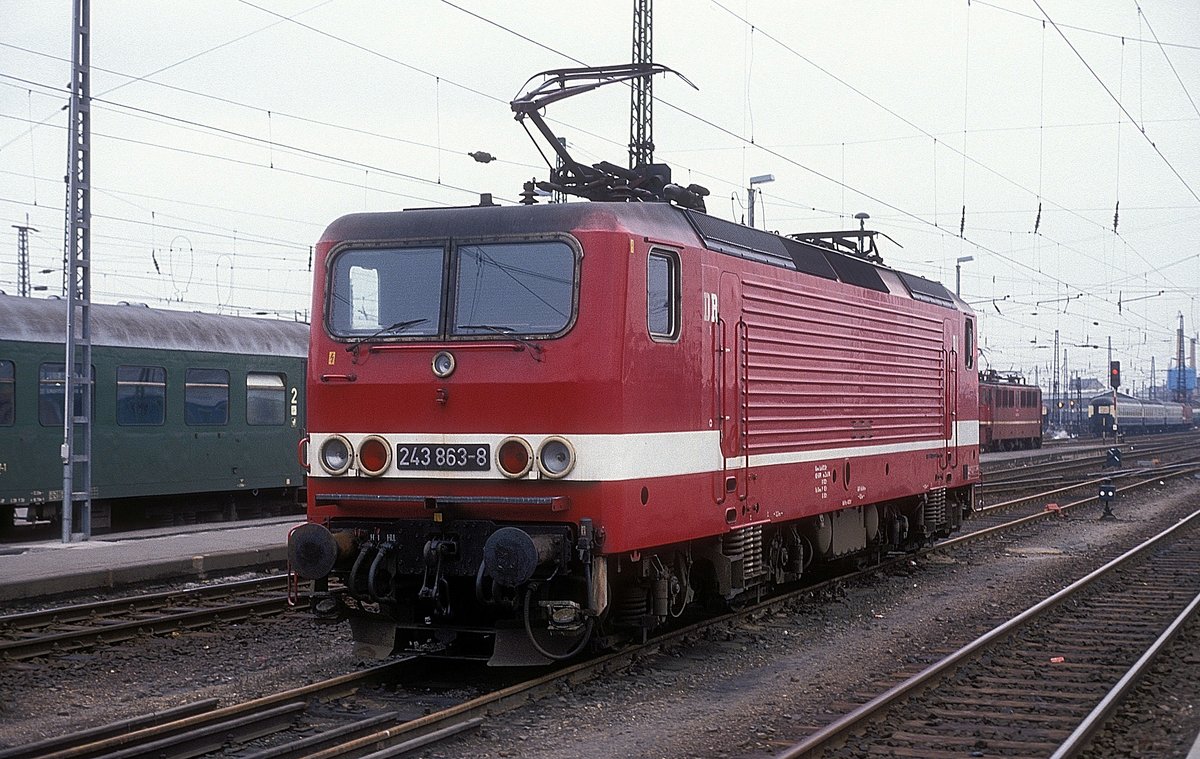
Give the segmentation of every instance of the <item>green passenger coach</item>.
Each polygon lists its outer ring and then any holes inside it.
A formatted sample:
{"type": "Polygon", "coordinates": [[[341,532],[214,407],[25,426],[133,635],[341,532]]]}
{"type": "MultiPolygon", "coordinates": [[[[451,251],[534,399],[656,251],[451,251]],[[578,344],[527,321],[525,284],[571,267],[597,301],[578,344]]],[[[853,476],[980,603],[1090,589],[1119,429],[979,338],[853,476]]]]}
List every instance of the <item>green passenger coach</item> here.
{"type": "MultiPolygon", "coordinates": [[[[305,430],[304,371],[309,325],[293,322],[153,309],[136,305],[93,305],[91,311],[93,400],[92,483],[92,530],[148,524],[165,524],[268,513],[297,504],[305,479],[296,454],[305,430]]],[[[65,301],[0,296],[0,532],[11,528],[15,513],[27,519],[60,519],[63,477],[65,301]]]]}

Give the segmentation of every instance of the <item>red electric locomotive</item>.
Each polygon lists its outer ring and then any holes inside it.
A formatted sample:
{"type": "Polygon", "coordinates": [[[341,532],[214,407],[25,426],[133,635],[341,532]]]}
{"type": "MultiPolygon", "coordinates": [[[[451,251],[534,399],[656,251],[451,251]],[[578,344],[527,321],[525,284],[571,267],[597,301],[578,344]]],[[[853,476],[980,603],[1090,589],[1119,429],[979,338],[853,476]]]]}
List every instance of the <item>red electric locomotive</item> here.
{"type": "Polygon", "coordinates": [[[1042,394],[1039,386],[1027,384],[1022,375],[988,370],[980,373],[979,395],[980,399],[979,420],[980,448],[984,451],[1001,451],[1040,448],[1042,443],[1042,394]]]}
{"type": "MultiPolygon", "coordinates": [[[[544,662],[645,632],[679,615],[692,600],[741,598],[796,579],[811,563],[863,559],[921,544],[957,528],[979,480],[975,316],[941,285],[867,261],[874,233],[857,231],[781,237],[703,214],[701,188],[670,185],[668,168],[655,164],[636,172],[566,163],[545,186],[595,197],[600,183],[620,202],[494,205],[349,215],[332,223],[317,246],[309,380],[309,521],[289,539],[293,570],[303,578],[341,581],[313,604],[320,615],[349,618],[359,655],[382,656],[407,643],[483,640],[492,648],[492,663],[544,662]]],[[[576,70],[548,74],[556,89],[585,75],[576,70]]],[[[608,82],[631,76],[606,68],[594,76],[608,82]]]]}

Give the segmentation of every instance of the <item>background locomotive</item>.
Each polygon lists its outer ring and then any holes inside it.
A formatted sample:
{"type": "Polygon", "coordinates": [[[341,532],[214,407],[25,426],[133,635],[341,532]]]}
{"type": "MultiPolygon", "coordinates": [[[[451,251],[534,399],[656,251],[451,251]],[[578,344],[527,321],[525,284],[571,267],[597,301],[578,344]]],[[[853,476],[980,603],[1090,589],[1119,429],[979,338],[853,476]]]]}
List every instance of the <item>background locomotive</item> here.
{"type": "MultiPolygon", "coordinates": [[[[304,371],[308,326],[300,323],[151,309],[141,306],[92,305],[93,410],[93,530],[115,525],[192,521],[205,515],[232,518],[239,513],[275,512],[296,500],[305,479],[295,454],[304,431],[304,371]]],[[[65,301],[0,296],[0,529],[11,527],[15,509],[22,508],[30,519],[57,519],[61,509],[64,388],[65,301]]]]}
{"type": "Polygon", "coordinates": [[[1039,386],[1026,384],[1022,375],[988,370],[979,374],[979,434],[981,451],[1001,451],[1040,448],[1042,443],[1042,394],[1039,386]]]}
{"type": "Polygon", "coordinates": [[[1140,399],[1113,391],[1094,396],[1088,403],[1088,420],[1092,434],[1100,436],[1118,433],[1122,435],[1175,431],[1189,429],[1193,426],[1193,409],[1189,405],[1177,402],[1140,399]]]}

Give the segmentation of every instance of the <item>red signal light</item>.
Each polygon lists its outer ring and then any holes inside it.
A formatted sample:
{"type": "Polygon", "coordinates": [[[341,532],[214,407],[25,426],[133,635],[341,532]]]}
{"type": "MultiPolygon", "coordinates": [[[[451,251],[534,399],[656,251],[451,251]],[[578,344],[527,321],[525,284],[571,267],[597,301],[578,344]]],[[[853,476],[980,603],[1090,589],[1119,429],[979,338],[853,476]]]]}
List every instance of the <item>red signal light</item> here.
{"type": "Polygon", "coordinates": [[[391,456],[390,445],[382,437],[372,436],[363,440],[359,447],[358,453],[360,470],[371,476],[377,476],[383,473],[390,463],[391,456]]]}
{"type": "Polygon", "coordinates": [[[527,442],[519,438],[509,438],[502,442],[497,452],[497,461],[499,468],[504,475],[511,478],[523,477],[532,469],[533,459],[532,449],[527,442]]]}

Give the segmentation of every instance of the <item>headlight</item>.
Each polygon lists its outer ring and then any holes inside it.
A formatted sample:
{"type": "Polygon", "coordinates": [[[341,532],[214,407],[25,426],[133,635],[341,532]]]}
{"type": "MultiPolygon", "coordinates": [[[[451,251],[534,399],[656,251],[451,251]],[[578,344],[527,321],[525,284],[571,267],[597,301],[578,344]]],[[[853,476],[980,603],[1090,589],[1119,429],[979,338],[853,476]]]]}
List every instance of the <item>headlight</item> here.
{"type": "Polygon", "coordinates": [[[384,438],[376,435],[366,437],[359,445],[358,454],[359,470],[370,476],[378,476],[386,471],[391,462],[391,446],[384,438]]]}
{"type": "Polygon", "coordinates": [[[345,473],[349,468],[352,458],[351,447],[347,439],[338,434],[327,439],[321,446],[318,457],[321,465],[329,474],[338,475],[345,473]]]}
{"type": "Polygon", "coordinates": [[[533,463],[533,452],[530,444],[521,438],[511,437],[501,442],[497,449],[496,457],[498,467],[504,476],[515,479],[523,477],[531,470],[533,463]]]}
{"type": "Polygon", "coordinates": [[[445,378],[450,376],[455,370],[456,362],[454,355],[447,351],[439,351],[433,358],[431,362],[431,367],[434,374],[440,378],[445,378]]]}
{"type": "Polygon", "coordinates": [[[543,441],[538,451],[537,462],[539,470],[544,476],[557,479],[566,476],[571,470],[575,463],[575,450],[569,441],[562,437],[552,436],[543,441]]]}

